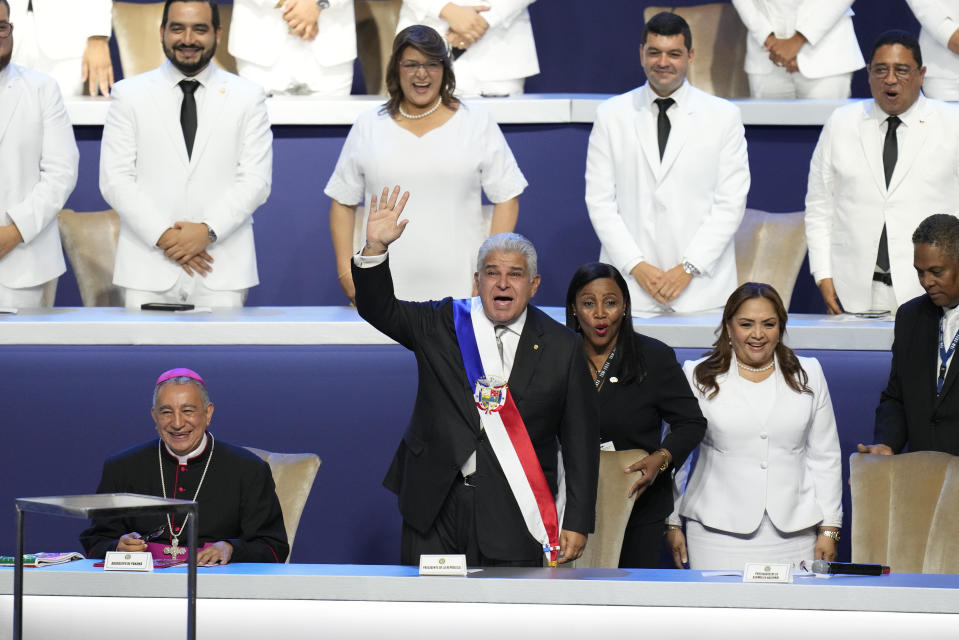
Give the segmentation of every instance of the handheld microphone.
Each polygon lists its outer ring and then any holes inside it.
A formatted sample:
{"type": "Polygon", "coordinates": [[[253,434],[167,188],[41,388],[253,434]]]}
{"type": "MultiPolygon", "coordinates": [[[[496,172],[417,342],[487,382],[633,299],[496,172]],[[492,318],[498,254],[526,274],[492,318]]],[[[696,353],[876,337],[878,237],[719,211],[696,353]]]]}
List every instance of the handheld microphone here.
{"type": "Polygon", "coordinates": [[[874,576],[886,575],[890,573],[890,567],[878,564],[866,564],[829,561],[818,559],[813,562],[812,567],[813,572],[824,574],[844,574],[874,576]]]}

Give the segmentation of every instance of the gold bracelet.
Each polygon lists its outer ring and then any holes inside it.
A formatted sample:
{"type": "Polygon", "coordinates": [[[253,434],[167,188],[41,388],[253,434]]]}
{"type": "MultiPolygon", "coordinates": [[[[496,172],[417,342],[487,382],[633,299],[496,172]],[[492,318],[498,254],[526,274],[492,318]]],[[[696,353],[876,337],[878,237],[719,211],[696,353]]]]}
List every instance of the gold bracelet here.
{"type": "Polygon", "coordinates": [[[663,456],[663,463],[659,467],[659,472],[665,471],[668,467],[670,463],[669,456],[664,449],[660,448],[653,453],[661,453],[663,456]]]}
{"type": "Polygon", "coordinates": [[[669,524],[665,524],[666,528],[668,531],[675,530],[679,530],[682,528],[681,525],[669,524]]]}
{"type": "Polygon", "coordinates": [[[832,539],[836,542],[838,542],[840,538],[840,532],[836,530],[831,530],[819,529],[819,535],[825,536],[832,539]]]}

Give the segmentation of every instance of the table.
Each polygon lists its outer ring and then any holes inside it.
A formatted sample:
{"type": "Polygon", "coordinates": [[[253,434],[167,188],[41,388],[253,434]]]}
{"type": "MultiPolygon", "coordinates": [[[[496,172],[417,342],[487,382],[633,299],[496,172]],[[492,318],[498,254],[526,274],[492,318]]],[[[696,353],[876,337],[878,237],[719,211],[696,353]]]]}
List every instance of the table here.
{"type": "Polygon", "coordinates": [[[16,498],[17,522],[17,546],[14,571],[14,596],[13,637],[18,640],[23,637],[23,597],[24,593],[23,576],[24,533],[25,513],[30,512],[79,518],[113,518],[132,515],[173,514],[194,518],[188,532],[187,594],[188,598],[187,627],[187,639],[195,640],[196,634],[197,533],[199,516],[197,503],[193,501],[124,493],[16,498]]]}

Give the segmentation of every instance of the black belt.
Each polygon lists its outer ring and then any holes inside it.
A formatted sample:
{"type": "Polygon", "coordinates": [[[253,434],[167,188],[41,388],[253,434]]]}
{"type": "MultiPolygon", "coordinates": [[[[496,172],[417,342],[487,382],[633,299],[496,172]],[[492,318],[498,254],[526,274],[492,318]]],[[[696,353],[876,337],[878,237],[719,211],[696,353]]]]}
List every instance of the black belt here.
{"type": "Polygon", "coordinates": [[[892,286],[892,281],[891,274],[887,272],[874,272],[872,279],[873,281],[880,282],[888,286],[892,286]]]}

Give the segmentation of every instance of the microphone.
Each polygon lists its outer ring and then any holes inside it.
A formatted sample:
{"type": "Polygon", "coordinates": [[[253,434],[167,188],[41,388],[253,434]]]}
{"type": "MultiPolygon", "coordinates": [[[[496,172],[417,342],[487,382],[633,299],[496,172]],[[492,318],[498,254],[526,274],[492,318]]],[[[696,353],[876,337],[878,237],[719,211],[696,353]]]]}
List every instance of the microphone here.
{"type": "Polygon", "coordinates": [[[866,564],[829,561],[818,559],[813,562],[812,567],[813,572],[824,574],[842,574],[874,576],[886,575],[890,573],[890,567],[878,564],[866,564]]]}

